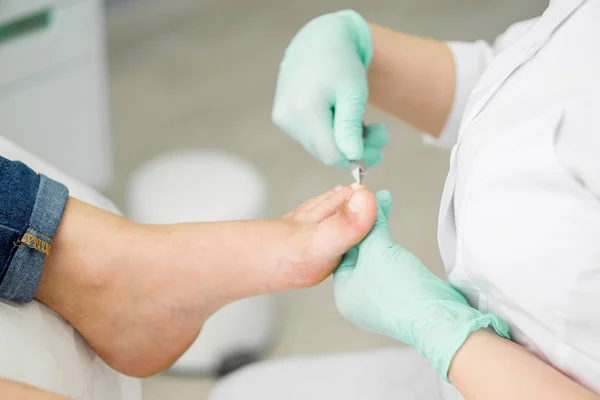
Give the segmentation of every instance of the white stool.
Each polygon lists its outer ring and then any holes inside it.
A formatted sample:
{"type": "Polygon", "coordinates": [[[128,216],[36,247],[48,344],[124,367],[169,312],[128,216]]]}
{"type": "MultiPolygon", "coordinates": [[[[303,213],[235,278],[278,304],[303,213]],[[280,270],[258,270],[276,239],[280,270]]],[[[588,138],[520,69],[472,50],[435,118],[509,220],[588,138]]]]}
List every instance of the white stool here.
{"type": "MultiPolygon", "coordinates": [[[[267,194],[267,186],[261,174],[253,166],[236,156],[214,151],[183,151],[160,156],[145,163],[132,174],[126,192],[126,212],[129,217],[141,223],[158,224],[189,222],[204,222],[262,218],[267,194]]],[[[171,368],[170,372],[203,374],[210,373],[225,374],[238,367],[254,360],[270,343],[274,335],[274,305],[271,296],[261,296],[235,302],[221,309],[207,321],[199,337],[188,350],[171,368]]]]}

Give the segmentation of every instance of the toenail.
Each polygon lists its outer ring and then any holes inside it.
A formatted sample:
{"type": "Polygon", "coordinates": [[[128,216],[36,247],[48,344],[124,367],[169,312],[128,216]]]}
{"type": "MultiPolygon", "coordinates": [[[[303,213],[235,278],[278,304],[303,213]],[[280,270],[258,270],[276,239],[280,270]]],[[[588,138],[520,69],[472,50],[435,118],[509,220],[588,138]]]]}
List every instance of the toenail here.
{"type": "Polygon", "coordinates": [[[335,187],[334,190],[335,192],[339,192],[341,191],[343,187],[340,185],[339,185],[335,187]]]}
{"type": "Polygon", "coordinates": [[[359,191],[360,192],[355,192],[350,199],[348,206],[351,211],[356,213],[360,212],[364,209],[365,203],[364,195],[359,191]]]}
{"type": "Polygon", "coordinates": [[[356,183],[352,183],[351,186],[351,187],[355,192],[360,186],[359,184],[355,182],[356,183]]]}

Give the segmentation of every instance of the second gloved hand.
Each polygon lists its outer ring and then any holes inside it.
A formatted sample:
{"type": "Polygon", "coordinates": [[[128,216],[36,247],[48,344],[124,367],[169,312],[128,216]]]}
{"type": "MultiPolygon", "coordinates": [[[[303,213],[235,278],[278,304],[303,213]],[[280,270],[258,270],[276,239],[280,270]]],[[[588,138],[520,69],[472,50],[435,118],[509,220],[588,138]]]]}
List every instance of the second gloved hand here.
{"type": "Polygon", "coordinates": [[[346,253],[340,265],[334,273],[334,286],[336,305],[343,316],[361,328],[383,334],[408,344],[428,358],[440,376],[447,380],[447,373],[454,355],[471,333],[487,326],[494,328],[499,335],[509,338],[509,329],[506,323],[492,314],[484,314],[470,306],[460,292],[446,282],[438,278],[412,254],[392,241],[387,224],[387,216],[391,207],[391,197],[387,191],[377,193],[379,212],[373,229],[361,243],[346,253]]]}
{"type": "Polygon", "coordinates": [[[367,126],[366,136],[363,141],[363,119],[368,97],[367,69],[372,57],[371,31],[367,23],[357,12],[347,10],[321,16],[312,20],[297,33],[286,50],[280,69],[276,90],[272,116],[274,123],[302,145],[306,150],[323,163],[348,169],[348,160],[355,160],[363,158],[367,167],[371,167],[382,161],[381,149],[387,144],[388,138],[385,126],[378,124],[367,126]]]}

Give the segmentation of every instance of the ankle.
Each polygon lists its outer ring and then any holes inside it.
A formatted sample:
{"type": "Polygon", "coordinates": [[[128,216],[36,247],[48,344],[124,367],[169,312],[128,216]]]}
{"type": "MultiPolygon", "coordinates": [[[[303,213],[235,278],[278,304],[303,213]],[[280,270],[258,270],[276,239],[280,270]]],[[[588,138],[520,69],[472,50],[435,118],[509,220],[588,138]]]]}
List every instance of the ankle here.
{"type": "Polygon", "coordinates": [[[51,254],[46,258],[40,284],[36,294],[37,299],[54,309],[69,320],[77,316],[72,313],[81,308],[79,303],[93,299],[94,294],[108,290],[115,281],[119,267],[125,257],[124,251],[135,228],[135,224],[123,218],[70,199],[62,221],[54,240],[51,254]]]}

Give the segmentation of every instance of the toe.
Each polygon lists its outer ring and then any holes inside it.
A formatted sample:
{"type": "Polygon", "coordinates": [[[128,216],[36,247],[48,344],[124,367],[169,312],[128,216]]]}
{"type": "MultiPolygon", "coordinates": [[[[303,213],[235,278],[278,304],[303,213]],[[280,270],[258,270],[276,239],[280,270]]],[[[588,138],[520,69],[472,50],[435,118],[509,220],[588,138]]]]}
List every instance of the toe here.
{"type": "Polygon", "coordinates": [[[340,202],[335,210],[326,218],[319,223],[317,229],[317,238],[316,243],[319,243],[321,255],[325,257],[340,257],[352,247],[358,243],[368,234],[374,223],[377,212],[377,203],[374,194],[363,187],[359,187],[354,192],[349,199],[340,202]]]}
{"type": "Polygon", "coordinates": [[[302,216],[298,216],[299,219],[318,222],[333,215],[345,203],[352,193],[352,188],[345,186],[325,197],[324,196],[320,202],[314,204],[312,208],[306,210],[302,216]]]}
{"type": "Polygon", "coordinates": [[[287,214],[283,218],[292,218],[301,221],[311,221],[318,222],[330,215],[342,204],[344,200],[348,198],[351,192],[350,188],[346,186],[337,186],[336,188],[308,200],[297,208],[297,209],[287,214]]]}
{"type": "Polygon", "coordinates": [[[315,207],[316,204],[318,204],[328,197],[340,190],[342,187],[338,185],[334,188],[315,197],[310,198],[304,202],[294,210],[284,216],[285,217],[292,216],[290,217],[300,216],[304,214],[309,210],[315,207]]]}

